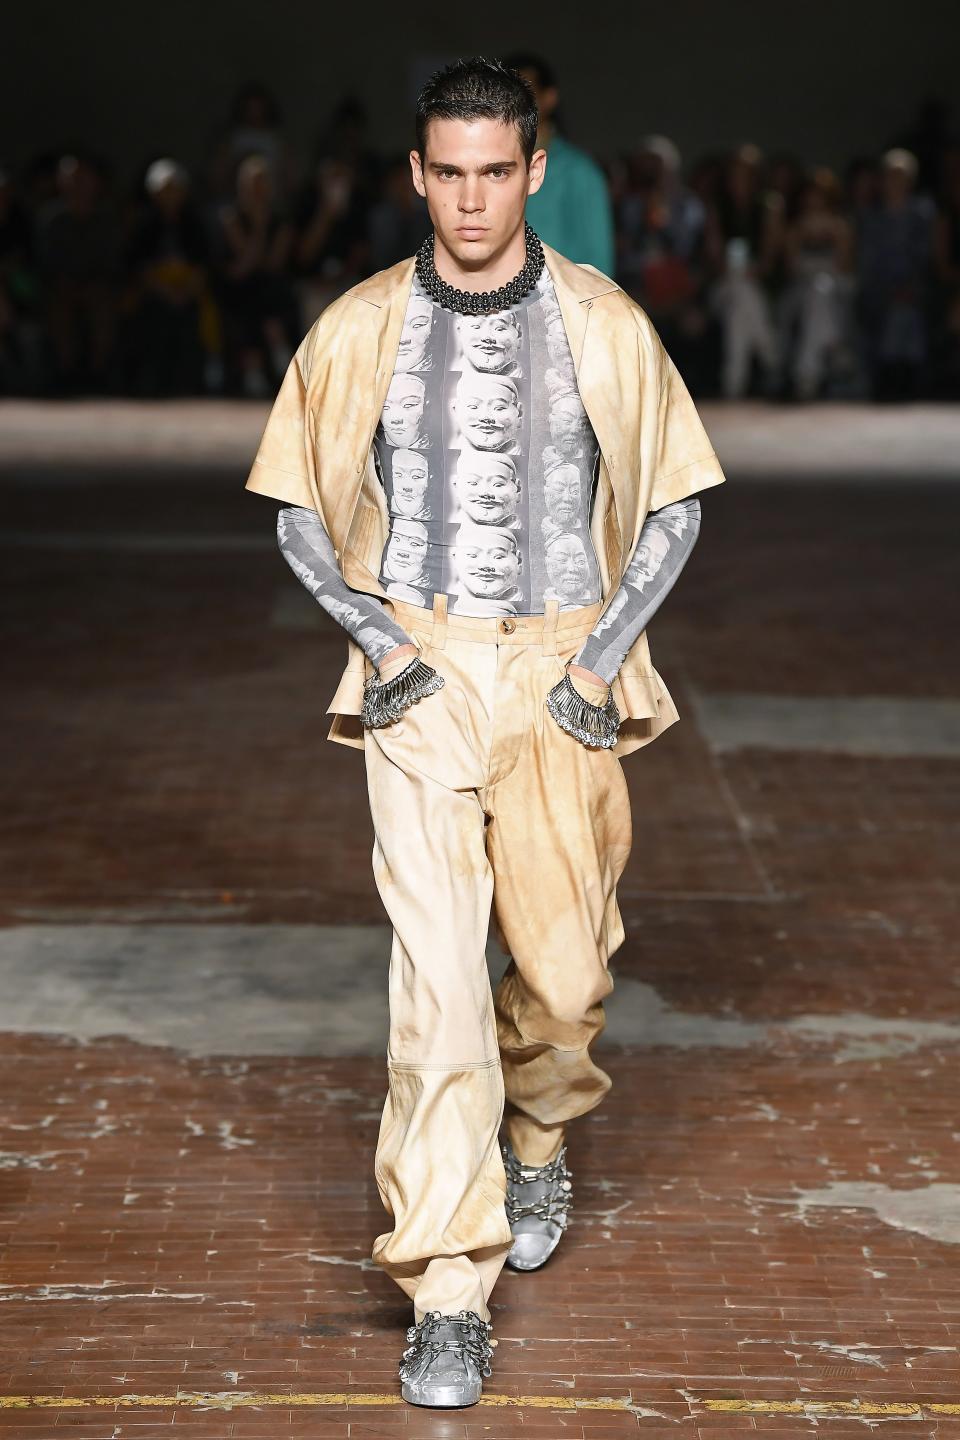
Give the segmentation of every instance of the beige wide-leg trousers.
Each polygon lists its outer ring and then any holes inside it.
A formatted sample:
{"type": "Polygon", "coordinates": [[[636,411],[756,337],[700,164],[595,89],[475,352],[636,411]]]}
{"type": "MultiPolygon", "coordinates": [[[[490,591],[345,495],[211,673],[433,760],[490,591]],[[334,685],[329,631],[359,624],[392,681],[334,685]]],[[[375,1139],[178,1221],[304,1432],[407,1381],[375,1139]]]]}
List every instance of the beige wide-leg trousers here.
{"type": "MultiPolygon", "coordinates": [[[[447,615],[443,595],[432,610],[387,602],[424,657],[446,680],[443,689],[415,703],[394,724],[365,731],[365,760],[375,837],[373,864],[376,883],[394,930],[390,969],[389,1085],[374,1163],[378,1188],[394,1228],[376,1239],[372,1255],[414,1301],[415,1317],[470,1309],[489,1319],[488,1300],[511,1243],[498,1131],[508,1101],[506,1132],[521,1160],[541,1165],[559,1153],[566,1123],[597,1105],[611,1084],[587,1052],[604,1023],[602,1000],[613,987],[606,963],[625,935],[614,891],[632,844],[629,802],[621,761],[609,750],[588,748],[560,728],[546,710],[545,697],[596,622],[600,605],[559,612],[557,601],[546,602],[546,615],[504,619],[447,615]],[[491,906],[498,936],[511,962],[493,998],[484,962],[491,906]]],[[[599,702],[607,692],[583,686],[585,698],[599,702]]]]}

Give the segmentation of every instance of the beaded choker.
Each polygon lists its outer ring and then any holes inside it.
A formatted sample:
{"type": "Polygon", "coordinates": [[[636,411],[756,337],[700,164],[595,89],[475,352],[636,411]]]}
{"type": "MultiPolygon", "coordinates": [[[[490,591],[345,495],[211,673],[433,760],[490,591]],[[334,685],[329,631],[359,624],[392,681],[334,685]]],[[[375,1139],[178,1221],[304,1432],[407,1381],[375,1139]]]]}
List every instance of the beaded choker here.
{"type": "Polygon", "coordinates": [[[433,232],[424,239],[416,254],[416,274],[427,294],[444,308],[463,314],[485,314],[504,309],[518,302],[534,288],[543,271],[545,259],[541,242],[529,223],[525,221],[526,261],[518,274],[497,290],[488,292],[468,292],[454,287],[440,277],[435,268],[433,232]]]}

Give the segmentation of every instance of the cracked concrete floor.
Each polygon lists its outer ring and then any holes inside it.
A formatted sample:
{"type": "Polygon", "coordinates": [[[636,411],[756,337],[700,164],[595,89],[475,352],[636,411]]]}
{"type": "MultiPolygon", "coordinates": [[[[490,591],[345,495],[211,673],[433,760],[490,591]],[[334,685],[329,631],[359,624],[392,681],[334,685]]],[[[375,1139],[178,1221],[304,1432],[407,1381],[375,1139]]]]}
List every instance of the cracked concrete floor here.
{"type": "MultiPolygon", "coordinates": [[[[309,605],[270,544],[271,506],[244,494],[238,465],[216,457],[231,428],[219,411],[208,436],[196,429],[186,465],[137,469],[125,453],[98,469],[93,430],[45,462],[35,442],[6,458],[4,637],[9,680],[0,749],[7,799],[0,821],[0,1337],[0,1423],[15,1434],[52,1435],[66,1416],[80,1435],[148,1439],[177,1427],[251,1438],[307,1426],[312,1437],[403,1434],[445,1437],[667,1433],[720,1436],[747,1428],[841,1436],[883,1423],[908,1436],[943,1435],[960,1413],[960,985],[957,978],[958,691],[952,606],[957,498],[938,439],[927,485],[915,469],[874,486],[808,461],[850,445],[821,412],[810,418],[804,478],[732,483],[709,496],[699,549],[650,640],[683,722],[628,762],[636,844],[619,893],[626,926],[601,1056],[615,1083],[607,1102],[570,1131],[576,1218],[554,1262],[536,1277],[505,1275],[495,1293],[497,1407],[446,1418],[390,1411],[405,1303],[368,1259],[383,1218],[370,1167],[383,1093],[387,933],[371,879],[361,757],[325,744],[323,712],[343,661],[343,640],[309,605]]],[[[744,473],[757,475],[755,438],[743,437],[744,473]]]]}

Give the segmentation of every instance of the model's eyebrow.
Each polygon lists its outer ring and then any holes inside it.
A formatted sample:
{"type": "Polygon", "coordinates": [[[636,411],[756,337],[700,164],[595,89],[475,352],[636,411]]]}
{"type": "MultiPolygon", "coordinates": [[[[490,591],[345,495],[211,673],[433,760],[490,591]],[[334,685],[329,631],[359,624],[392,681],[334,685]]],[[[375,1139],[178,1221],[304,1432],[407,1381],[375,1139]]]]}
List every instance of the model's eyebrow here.
{"type": "MultiPolygon", "coordinates": [[[[518,163],[515,159],[488,162],[479,167],[479,174],[492,169],[501,169],[512,170],[517,168],[518,163]]],[[[427,167],[434,171],[453,171],[459,174],[464,174],[463,168],[449,162],[431,161],[427,167]]]]}

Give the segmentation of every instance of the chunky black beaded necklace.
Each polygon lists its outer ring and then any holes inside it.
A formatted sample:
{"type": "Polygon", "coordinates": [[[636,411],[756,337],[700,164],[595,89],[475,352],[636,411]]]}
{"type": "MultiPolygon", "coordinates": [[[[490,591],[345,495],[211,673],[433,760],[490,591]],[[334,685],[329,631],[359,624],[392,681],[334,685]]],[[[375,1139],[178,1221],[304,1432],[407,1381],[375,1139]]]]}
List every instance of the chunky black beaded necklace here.
{"type": "Polygon", "coordinates": [[[434,257],[434,236],[432,232],[422,243],[416,254],[416,274],[421,284],[431,298],[444,308],[463,314],[485,314],[504,309],[518,302],[534,288],[543,271],[545,259],[541,242],[529,223],[525,221],[526,260],[518,274],[497,290],[490,292],[468,292],[457,288],[442,279],[436,271],[434,257]]]}

